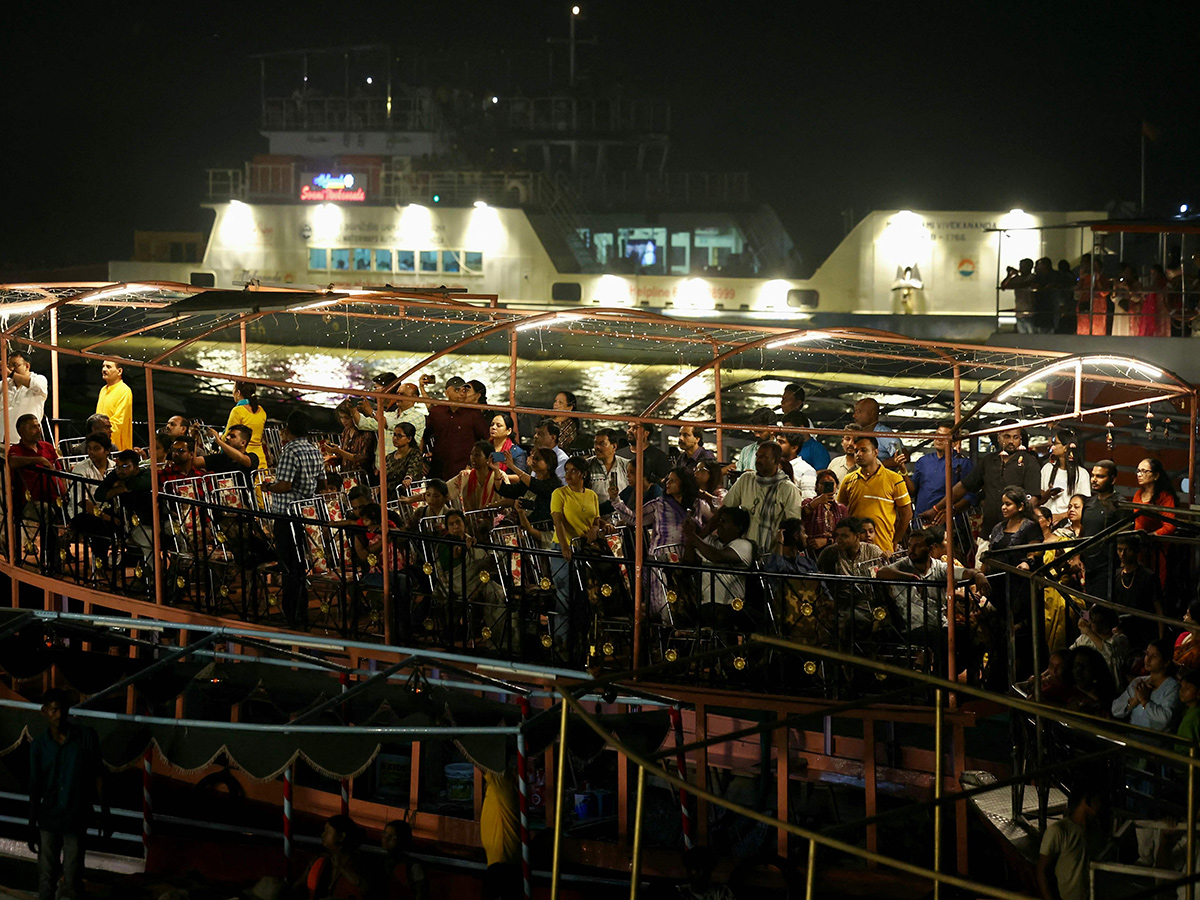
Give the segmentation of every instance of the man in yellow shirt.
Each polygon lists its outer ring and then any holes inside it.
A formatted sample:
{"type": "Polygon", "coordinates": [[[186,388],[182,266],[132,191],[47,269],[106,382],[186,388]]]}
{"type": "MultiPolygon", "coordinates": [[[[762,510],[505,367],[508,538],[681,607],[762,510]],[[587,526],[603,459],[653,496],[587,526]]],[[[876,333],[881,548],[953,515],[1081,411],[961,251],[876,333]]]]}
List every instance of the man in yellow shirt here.
{"type": "Polygon", "coordinates": [[[105,384],[100,391],[96,408],[96,414],[108,416],[111,423],[112,441],[117,450],[133,449],[132,428],[132,390],[123,382],[123,367],[115,361],[105,360],[102,367],[102,374],[105,384]]]}
{"type": "Polygon", "coordinates": [[[870,517],[876,524],[875,544],[886,554],[903,549],[912,514],[912,504],[903,476],[884,467],[879,460],[878,440],[873,436],[857,436],[854,443],[857,469],[847,474],[841,483],[837,500],[848,507],[850,517],[870,517]]]}

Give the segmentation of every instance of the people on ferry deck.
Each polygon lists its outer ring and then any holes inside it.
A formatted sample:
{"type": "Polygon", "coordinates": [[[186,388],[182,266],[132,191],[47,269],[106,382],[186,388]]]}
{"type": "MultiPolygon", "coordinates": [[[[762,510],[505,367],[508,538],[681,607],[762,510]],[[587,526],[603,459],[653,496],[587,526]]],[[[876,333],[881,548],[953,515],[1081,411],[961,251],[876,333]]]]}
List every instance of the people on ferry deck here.
{"type": "Polygon", "coordinates": [[[1083,462],[1083,452],[1074,432],[1069,429],[1061,429],[1056,432],[1050,447],[1050,459],[1041,469],[1040,483],[1042,501],[1052,513],[1056,527],[1065,523],[1069,499],[1077,493],[1087,497],[1091,495],[1090,480],[1083,462]]]}
{"type": "Polygon", "coordinates": [[[848,508],[836,500],[837,481],[832,471],[827,468],[816,473],[816,497],[802,499],[801,505],[802,513],[801,518],[807,540],[807,549],[814,557],[832,543],[835,524],[849,516],[848,508]]]}
{"type": "Polygon", "coordinates": [[[105,384],[100,390],[95,412],[108,416],[111,424],[113,442],[118,450],[133,449],[132,426],[132,391],[123,380],[123,366],[114,360],[104,360],[101,373],[105,384]]]}
{"type": "Polygon", "coordinates": [[[806,492],[815,490],[816,467],[803,458],[799,451],[809,438],[801,432],[781,432],[775,437],[783,452],[783,459],[791,468],[794,481],[806,492]]]}
{"type": "Polygon", "coordinates": [[[1037,867],[1037,879],[1041,896],[1045,900],[1087,900],[1091,896],[1090,881],[1090,860],[1103,849],[1101,836],[1096,828],[1106,802],[1099,784],[1086,781],[1071,791],[1066,815],[1051,824],[1042,836],[1037,867]]]}
{"type": "Polygon", "coordinates": [[[17,431],[20,437],[20,441],[9,446],[8,463],[13,475],[13,487],[18,499],[13,508],[30,525],[26,526],[32,533],[36,528],[33,522],[47,522],[50,514],[50,507],[63,492],[61,480],[46,474],[58,468],[58,455],[52,443],[42,440],[41,424],[35,415],[27,413],[17,419],[17,431]]]}
{"type": "Polygon", "coordinates": [[[1022,258],[1017,268],[1010,266],[1006,267],[1006,276],[999,285],[999,289],[1013,291],[1017,333],[1037,333],[1034,304],[1034,291],[1033,260],[1029,258],[1022,258]]]}
{"type": "Polygon", "coordinates": [[[197,464],[197,459],[204,459],[196,455],[196,440],[189,435],[183,435],[173,439],[170,445],[170,462],[163,471],[162,482],[205,476],[206,471],[197,464]]]}
{"type": "MultiPolygon", "coordinates": [[[[1110,598],[1113,602],[1134,610],[1165,615],[1162,590],[1159,580],[1152,570],[1141,564],[1145,541],[1142,533],[1134,531],[1120,534],[1116,539],[1116,552],[1118,567],[1112,580],[1110,598]]],[[[1127,632],[1135,647],[1141,648],[1150,640],[1160,635],[1160,626],[1150,621],[1128,615],[1122,625],[1122,630],[1127,632]]],[[[1088,593],[1093,593],[1089,575],[1087,585],[1088,593]]]]}
{"type": "MultiPolygon", "coordinates": [[[[1161,462],[1155,458],[1145,458],[1139,462],[1136,471],[1137,488],[1131,500],[1135,504],[1174,508],[1177,504],[1177,497],[1174,487],[1161,462]]],[[[1134,522],[1134,529],[1156,536],[1172,535],[1176,529],[1174,517],[1169,514],[1144,513],[1138,515],[1134,522]]],[[[1143,551],[1143,562],[1156,572],[1161,585],[1165,588],[1167,581],[1167,567],[1168,545],[1157,542],[1149,542],[1143,551]]]]}
{"type": "Polygon", "coordinates": [[[855,439],[855,453],[858,469],[848,474],[839,487],[838,501],[846,505],[851,516],[859,518],[866,516],[874,520],[876,531],[875,543],[887,554],[902,549],[912,516],[912,503],[903,476],[883,466],[879,459],[878,439],[874,435],[860,436],[855,439]]]}
{"type": "Polygon", "coordinates": [[[647,463],[645,471],[654,474],[658,474],[660,478],[664,477],[672,466],[671,458],[658,444],[655,438],[657,427],[649,423],[631,423],[625,432],[629,444],[618,451],[618,455],[630,460],[634,459],[639,440],[641,441],[643,458],[647,463]]]}
{"type": "MultiPolygon", "coordinates": [[[[509,455],[504,458],[514,480],[499,483],[497,487],[498,503],[503,506],[515,506],[526,513],[532,523],[542,524],[551,520],[550,502],[553,491],[563,485],[556,472],[557,458],[551,449],[537,446],[528,456],[528,469],[523,469],[508,463],[509,455]]],[[[489,466],[500,475],[505,474],[499,463],[490,458],[489,466]]]]}
{"type": "Polygon", "coordinates": [[[377,433],[358,428],[355,424],[355,402],[349,399],[339,404],[335,411],[339,422],[343,429],[339,444],[321,443],[321,449],[332,456],[332,461],[336,469],[343,472],[364,470],[369,475],[377,471],[376,446],[377,433]]]}
{"type": "Polygon", "coordinates": [[[547,418],[538,423],[534,433],[534,448],[551,450],[557,460],[554,471],[561,482],[565,476],[565,464],[568,457],[559,443],[561,431],[557,422],[552,419],[547,418]]]}
{"type": "Polygon", "coordinates": [[[623,491],[629,484],[628,471],[628,459],[616,455],[618,435],[616,430],[605,428],[596,432],[593,443],[594,455],[588,458],[586,473],[589,488],[600,498],[599,515],[610,515],[613,507],[608,500],[608,489],[610,485],[615,486],[618,491],[623,491]]]}
{"type": "Polygon", "coordinates": [[[422,480],[424,476],[424,461],[416,443],[416,430],[410,422],[399,421],[392,432],[393,451],[386,456],[386,467],[388,491],[393,494],[402,486],[406,488],[414,481],[422,480]]]}
{"type": "MultiPolygon", "coordinates": [[[[478,410],[461,407],[469,393],[465,380],[458,376],[453,376],[446,382],[445,395],[448,404],[431,405],[429,412],[425,436],[426,445],[430,452],[429,476],[444,480],[455,476],[464,469],[469,467],[472,449],[477,442],[490,439],[488,425],[478,410]]],[[[422,384],[427,384],[432,376],[422,375],[422,384]]]]}
{"type": "Polygon", "coordinates": [[[1172,723],[1180,707],[1178,683],[1174,677],[1173,642],[1167,637],[1148,643],[1143,656],[1143,670],[1145,674],[1132,680],[1121,695],[1114,700],[1111,707],[1112,716],[1119,719],[1128,719],[1131,724],[1158,731],[1165,731],[1172,723]]]}
{"type": "Polygon", "coordinates": [[[149,467],[140,467],[140,457],[134,449],[117,452],[114,461],[114,465],[94,492],[95,501],[102,504],[110,502],[118,497],[126,514],[125,519],[128,529],[127,540],[141,552],[144,566],[143,585],[151,584],[155,562],[153,548],[151,474],[149,467]]]}
{"type": "Polygon", "coordinates": [[[737,471],[748,472],[753,471],[758,448],[766,443],[774,443],[774,429],[778,424],[778,418],[774,411],[768,407],[759,407],[751,415],[747,421],[748,425],[761,427],[752,432],[755,441],[744,446],[738,451],[735,467],[737,471]],[[764,429],[760,426],[769,426],[764,429]]]}
{"type": "Polygon", "coordinates": [[[1111,335],[1116,336],[1135,336],[1141,333],[1141,314],[1142,296],[1136,268],[1126,261],[1120,261],[1118,268],[1118,275],[1112,287],[1111,298],[1113,305],[1111,335]]]}
{"type": "Polygon", "coordinates": [[[799,383],[789,383],[784,387],[780,403],[780,414],[786,424],[801,425],[808,428],[813,428],[812,420],[802,411],[807,396],[804,389],[799,383]],[[791,422],[787,420],[791,417],[791,422]]]}
{"type": "MultiPolygon", "coordinates": [[[[573,448],[579,433],[579,418],[567,416],[559,416],[554,419],[560,430],[559,446],[569,453],[573,448]]],[[[576,395],[569,391],[560,391],[553,398],[552,409],[558,411],[576,411],[578,402],[576,395]]]]}
{"type": "Polygon", "coordinates": [[[838,481],[839,485],[848,473],[857,467],[854,451],[854,440],[853,425],[843,435],[841,439],[842,454],[832,458],[829,467],[838,481]]]}
{"type": "Polygon", "coordinates": [[[518,469],[524,469],[526,465],[526,451],[513,440],[513,419],[508,413],[497,413],[489,420],[489,437],[494,448],[493,459],[500,463],[502,471],[509,471],[503,461],[503,454],[508,453],[512,458],[514,466],[518,469]]]}
{"type": "MultiPolygon", "coordinates": [[[[909,491],[913,501],[914,517],[921,527],[944,524],[945,518],[946,469],[945,460],[949,438],[953,430],[953,422],[943,421],[938,423],[933,444],[934,452],[925,454],[912,465],[908,480],[909,491]]],[[[970,539],[970,527],[966,512],[967,507],[975,505],[975,494],[968,493],[954,504],[954,538],[956,551],[963,550],[970,539]]],[[[951,453],[951,485],[967,477],[974,467],[973,462],[960,454],[956,441],[951,453]]]]}
{"type": "MultiPolygon", "coordinates": [[[[423,491],[413,497],[414,505],[409,522],[415,527],[423,519],[429,519],[440,520],[448,507],[450,498],[449,486],[440,479],[432,478],[427,480],[423,491]]],[[[440,526],[434,530],[441,530],[440,526]]]]}
{"type": "Polygon", "coordinates": [[[679,452],[675,455],[673,465],[682,466],[694,472],[703,460],[716,458],[715,453],[704,446],[705,430],[697,426],[685,425],[680,427],[677,442],[679,452]]]}
{"type": "Polygon", "coordinates": [[[1077,280],[1068,260],[1060,259],[1052,275],[1053,294],[1055,298],[1055,315],[1054,334],[1076,334],[1077,320],[1073,290],[1077,280]]]}
{"type": "MultiPolygon", "coordinates": [[[[1176,665],[1195,671],[1200,671],[1200,632],[1194,631],[1189,628],[1184,628],[1175,640],[1173,652],[1173,659],[1176,665]]],[[[1182,618],[1184,623],[1188,625],[1195,625],[1200,624],[1200,595],[1191,600],[1182,618]]]]}
{"type": "Polygon", "coordinates": [[[263,433],[268,415],[257,399],[257,386],[250,382],[240,381],[234,383],[233,394],[235,403],[228,416],[224,431],[227,435],[232,427],[240,424],[248,427],[251,432],[251,438],[246,448],[247,452],[254,454],[258,462],[257,468],[265,468],[267,463],[262,441],[263,433]]]}
{"type": "Polygon", "coordinates": [[[1041,487],[1040,462],[1035,454],[1022,448],[1024,433],[1015,420],[1007,419],[998,424],[1005,429],[998,433],[999,449],[978,459],[974,468],[955,484],[952,503],[957,504],[970,493],[982,496],[982,521],[979,532],[980,552],[984,551],[987,537],[1002,518],[1001,511],[1002,495],[1005,487],[1014,484],[1022,488],[1026,495],[1040,497],[1041,487]]]}
{"type": "MultiPolygon", "coordinates": [[[[757,446],[754,470],[743,473],[722,500],[722,508],[737,507],[747,511],[751,519],[747,536],[764,553],[771,547],[780,524],[786,518],[801,518],[803,494],[782,469],[782,450],[775,441],[769,440],[757,446]]],[[[702,537],[706,537],[715,525],[715,518],[705,526],[702,537]]]]}
{"type": "Polygon", "coordinates": [[[21,440],[16,427],[16,422],[22,415],[33,414],[41,424],[45,417],[45,403],[48,396],[48,382],[46,377],[33,371],[31,365],[31,352],[13,349],[8,354],[7,382],[8,400],[8,444],[15,444],[21,440]]]}
{"type": "Polygon", "coordinates": [[[1085,615],[1081,616],[1078,623],[1080,634],[1072,646],[1072,650],[1082,647],[1091,647],[1102,655],[1117,685],[1124,685],[1126,678],[1125,674],[1131,647],[1129,637],[1120,631],[1117,615],[1110,609],[1094,604],[1085,615]]]}
{"type": "Polygon", "coordinates": [[[753,563],[757,552],[755,546],[747,538],[751,525],[751,515],[744,509],[725,505],[715,517],[713,527],[700,531],[691,517],[683,521],[684,561],[732,572],[702,573],[700,581],[700,595],[699,620],[701,624],[722,629],[736,628],[744,618],[746,612],[733,609],[733,600],[746,598],[746,582],[745,573],[753,563]]]}
{"type": "MultiPolygon", "coordinates": [[[[1092,466],[1089,481],[1091,494],[1085,502],[1081,523],[1081,534],[1085,537],[1093,536],[1107,529],[1117,518],[1119,496],[1115,493],[1118,468],[1112,460],[1100,460],[1092,466]]],[[[1087,593],[1108,600],[1114,556],[1112,542],[1104,541],[1100,545],[1086,548],[1079,554],[1084,567],[1087,593]]]]}
{"type": "Polygon", "coordinates": [[[240,472],[244,477],[248,486],[253,472],[261,467],[258,454],[250,449],[250,443],[253,433],[249,425],[243,424],[235,424],[227,428],[227,432],[224,436],[215,428],[208,428],[208,434],[217,446],[219,453],[199,455],[195,457],[195,464],[209,473],[240,472]]]}
{"type": "Polygon", "coordinates": [[[830,453],[821,441],[803,429],[813,426],[806,424],[811,420],[797,409],[783,416],[782,425],[789,429],[788,439],[795,447],[798,455],[816,470],[827,467],[831,459],[830,453]]]}
{"type": "Polygon", "coordinates": [[[1105,335],[1109,330],[1108,315],[1108,300],[1112,282],[1103,275],[1103,264],[1088,253],[1081,258],[1079,278],[1074,289],[1077,312],[1077,335],[1105,335]]]}
{"type": "MultiPolygon", "coordinates": [[[[401,418],[398,407],[399,401],[398,394],[399,386],[395,384],[397,378],[392,372],[383,372],[375,376],[372,381],[375,386],[386,391],[391,396],[384,398],[381,402],[386,430],[391,433],[401,418]]],[[[361,398],[354,407],[355,426],[363,431],[378,432],[378,420],[376,411],[371,398],[361,398]]]]}
{"type": "Polygon", "coordinates": [[[577,596],[571,585],[570,572],[573,556],[572,541],[581,538],[587,543],[594,541],[600,532],[610,530],[612,526],[601,522],[598,494],[589,487],[586,479],[592,464],[582,456],[573,456],[566,462],[566,484],[551,495],[551,512],[554,525],[554,545],[561,555],[551,559],[552,576],[556,589],[556,611],[551,628],[553,639],[559,651],[571,659],[579,656],[577,644],[583,637],[587,617],[586,598],[577,596]]]}
{"type": "MultiPolygon", "coordinates": [[[[1001,519],[993,528],[988,537],[988,554],[1004,564],[1021,568],[1031,568],[1032,553],[1004,552],[1012,548],[1041,543],[1041,530],[1032,516],[1032,505],[1021,487],[1011,484],[1001,492],[1001,519]]],[[[981,567],[996,580],[991,601],[1003,617],[1011,606],[1016,650],[1014,666],[1017,678],[1024,678],[1032,674],[1032,660],[1031,613],[1028,584],[1025,580],[990,566],[988,556],[984,554],[981,567]]],[[[989,672],[989,686],[996,691],[1005,689],[1008,676],[1004,662],[1007,658],[1007,638],[997,628],[989,655],[993,662],[989,672]]]]}
{"type": "Polygon", "coordinates": [[[338,814],[326,819],[321,839],[322,852],[292,886],[289,896],[303,897],[307,900],[321,900],[337,897],[353,898],[363,896],[367,887],[367,880],[360,871],[355,853],[362,841],[362,830],[349,816],[338,814]]]}
{"type": "Polygon", "coordinates": [[[702,525],[706,524],[721,504],[726,494],[724,468],[716,458],[702,461],[694,471],[699,491],[697,503],[698,519],[702,525]]]}
{"type": "MultiPolygon", "coordinates": [[[[870,576],[873,568],[882,562],[885,555],[881,549],[874,544],[861,541],[859,535],[861,524],[857,518],[847,517],[835,524],[833,543],[825,547],[817,558],[817,567],[823,574],[862,577],[870,576]]],[[[865,583],[839,581],[831,585],[842,630],[848,631],[852,616],[856,626],[869,625],[871,618],[870,606],[871,592],[865,583]]]]}
{"type": "MultiPolygon", "coordinates": [[[[306,440],[311,428],[310,419],[304,412],[293,411],[280,430],[281,449],[275,466],[275,481],[263,484],[263,489],[273,495],[279,509],[288,510],[290,503],[315,496],[318,481],[324,476],[324,462],[319,447],[306,440]]],[[[274,522],[275,544],[282,572],[282,608],[289,625],[300,630],[307,630],[307,607],[304,556],[293,524],[284,518],[274,522]]]]}
{"type": "MultiPolygon", "coordinates": [[[[112,469],[113,465],[110,455],[113,449],[109,437],[101,432],[88,435],[85,444],[86,457],[71,468],[73,473],[96,482],[102,481],[112,469]]],[[[71,497],[74,502],[70,514],[74,516],[84,513],[94,513],[94,496],[96,485],[88,483],[74,483],[69,487],[71,497]]]]}
{"type": "Polygon", "coordinates": [[[858,400],[855,404],[852,415],[854,426],[860,432],[874,432],[878,448],[878,458],[881,464],[889,469],[897,467],[893,457],[903,449],[899,439],[886,435],[893,430],[879,422],[879,404],[872,396],[858,400]]]}
{"type": "Polygon", "coordinates": [[[463,470],[448,482],[450,500],[459,504],[460,508],[468,511],[488,508],[496,505],[498,497],[497,490],[500,484],[506,483],[505,474],[493,470],[490,465],[493,458],[493,444],[488,441],[478,441],[472,450],[470,457],[470,466],[463,470]]]}
{"type": "Polygon", "coordinates": [[[397,421],[407,422],[412,425],[415,431],[414,446],[419,449],[422,447],[426,425],[427,407],[418,401],[420,395],[417,385],[407,381],[398,388],[395,410],[397,421]]]}
{"type": "Polygon", "coordinates": [[[1031,280],[1033,307],[1034,313],[1032,318],[1034,333],[1051,333],[1054,329],[1057,310],[1057,291],[1055,283],[1056,279],[1052,260],[1046,256],[1035,261],[1031,280]]]}

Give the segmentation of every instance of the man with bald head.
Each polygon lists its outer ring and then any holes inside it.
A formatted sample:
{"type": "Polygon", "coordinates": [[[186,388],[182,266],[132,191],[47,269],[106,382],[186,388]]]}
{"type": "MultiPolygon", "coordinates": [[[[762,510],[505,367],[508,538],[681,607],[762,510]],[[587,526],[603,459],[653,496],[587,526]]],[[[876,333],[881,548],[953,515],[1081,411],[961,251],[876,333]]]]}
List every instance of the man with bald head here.
{"type": "Polygon", "coordinates": [[[900,440],[893,437],[886,437],[885,434],[893,430],[879,422],[879,404],[873,397],[865,397],[855,403],[853,414],[854,427],[863,432],[874,432],[878,445],[878,459],[881,464],[889,468],[896,468],[897,464],[892,458],[903,449],[900,440]]]}

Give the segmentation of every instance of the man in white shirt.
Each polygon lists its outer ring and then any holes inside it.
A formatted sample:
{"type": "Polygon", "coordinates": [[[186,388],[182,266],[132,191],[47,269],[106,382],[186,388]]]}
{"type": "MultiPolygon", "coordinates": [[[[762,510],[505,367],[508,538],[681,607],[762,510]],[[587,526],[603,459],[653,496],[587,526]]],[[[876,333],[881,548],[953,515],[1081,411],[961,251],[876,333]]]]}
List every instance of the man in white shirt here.
{"type": "Polygon", "coordinates": [[[855,456],[855,449],[854,445],[855,435],[852,431],[847,431],[842,438],[842,445],[843,455],[834,457],[830,463],[829,468],[834,474],[839,485],[848,473],[856,469],[858,465],[855,456]]]}
{"type": "Polygon", "coordinates": [[[701,573],[701,600],[700,619],[702,623],[720,628],[730,628],[736,617],[732,604],[735,599],[745,599],[746,583],[745,573],[752,564],[754,552],[753,545],[745,537],[750,524],[750,515],[746,510],[734,507],[722,507],[714,518],[715,526],[708,537],[703,538],[698,534],[694,519],[686,519],[683,528],[685,547],[684,561],[710,565],[716,568],[736,570],[729,573],[701,573]]]}
{"type": "Polygon", "coordinates": [[[33,372],[27,353],[19,350],[13,350],[8,355],[8,368],[7,372],[9,413],[7,446],[17,443],[21,440],[16,428],[16,422],[22,415],[29,414],[36,416],[39,422],[44,422],[44,408],[48,393],[48,383],[46,377],[33,372]]]}

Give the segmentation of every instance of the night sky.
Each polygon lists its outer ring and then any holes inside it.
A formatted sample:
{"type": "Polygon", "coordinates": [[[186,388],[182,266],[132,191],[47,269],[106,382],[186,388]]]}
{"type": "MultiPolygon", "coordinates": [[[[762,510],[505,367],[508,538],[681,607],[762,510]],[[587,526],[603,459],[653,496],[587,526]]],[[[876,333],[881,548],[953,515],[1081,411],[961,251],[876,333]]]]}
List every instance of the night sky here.
{"type": "MultiPolygon", "coordinates": [[[[976,209],[1084,209],[1137,200],[1141,122],[1150,121],[1161,133],[1148,149],[1147,201],[1155,213],[1200,204],[1200,17],[1196,3],[1138,4],[983,3],[978,4],[642,3],[584,0],[578,35],[599,42],[578,48],[584,89],[670,99],[673,105],[672,169],[749,170],[756,195],[774,205],[812,267],[842,238],[844,209],[860,217],[873,208],[976,209]]],[[[0,269],[82,264],[129,257],[134,229],[200,229],[208,221],[198,206],[205,167],[238,165],[267,146],[258,134],[259,66],[250,54],[294,48],[390,42],[404,71],[469,82],[478,91],[545,91],[550,67],[548,37],[566,37],[569,2],[496,3],[30,4],[6,24],[3,40],[6,206],[0,269]]],[[[561,88],[566,74],[565,49],[555,47],[554,72],[561,88]]]]}

